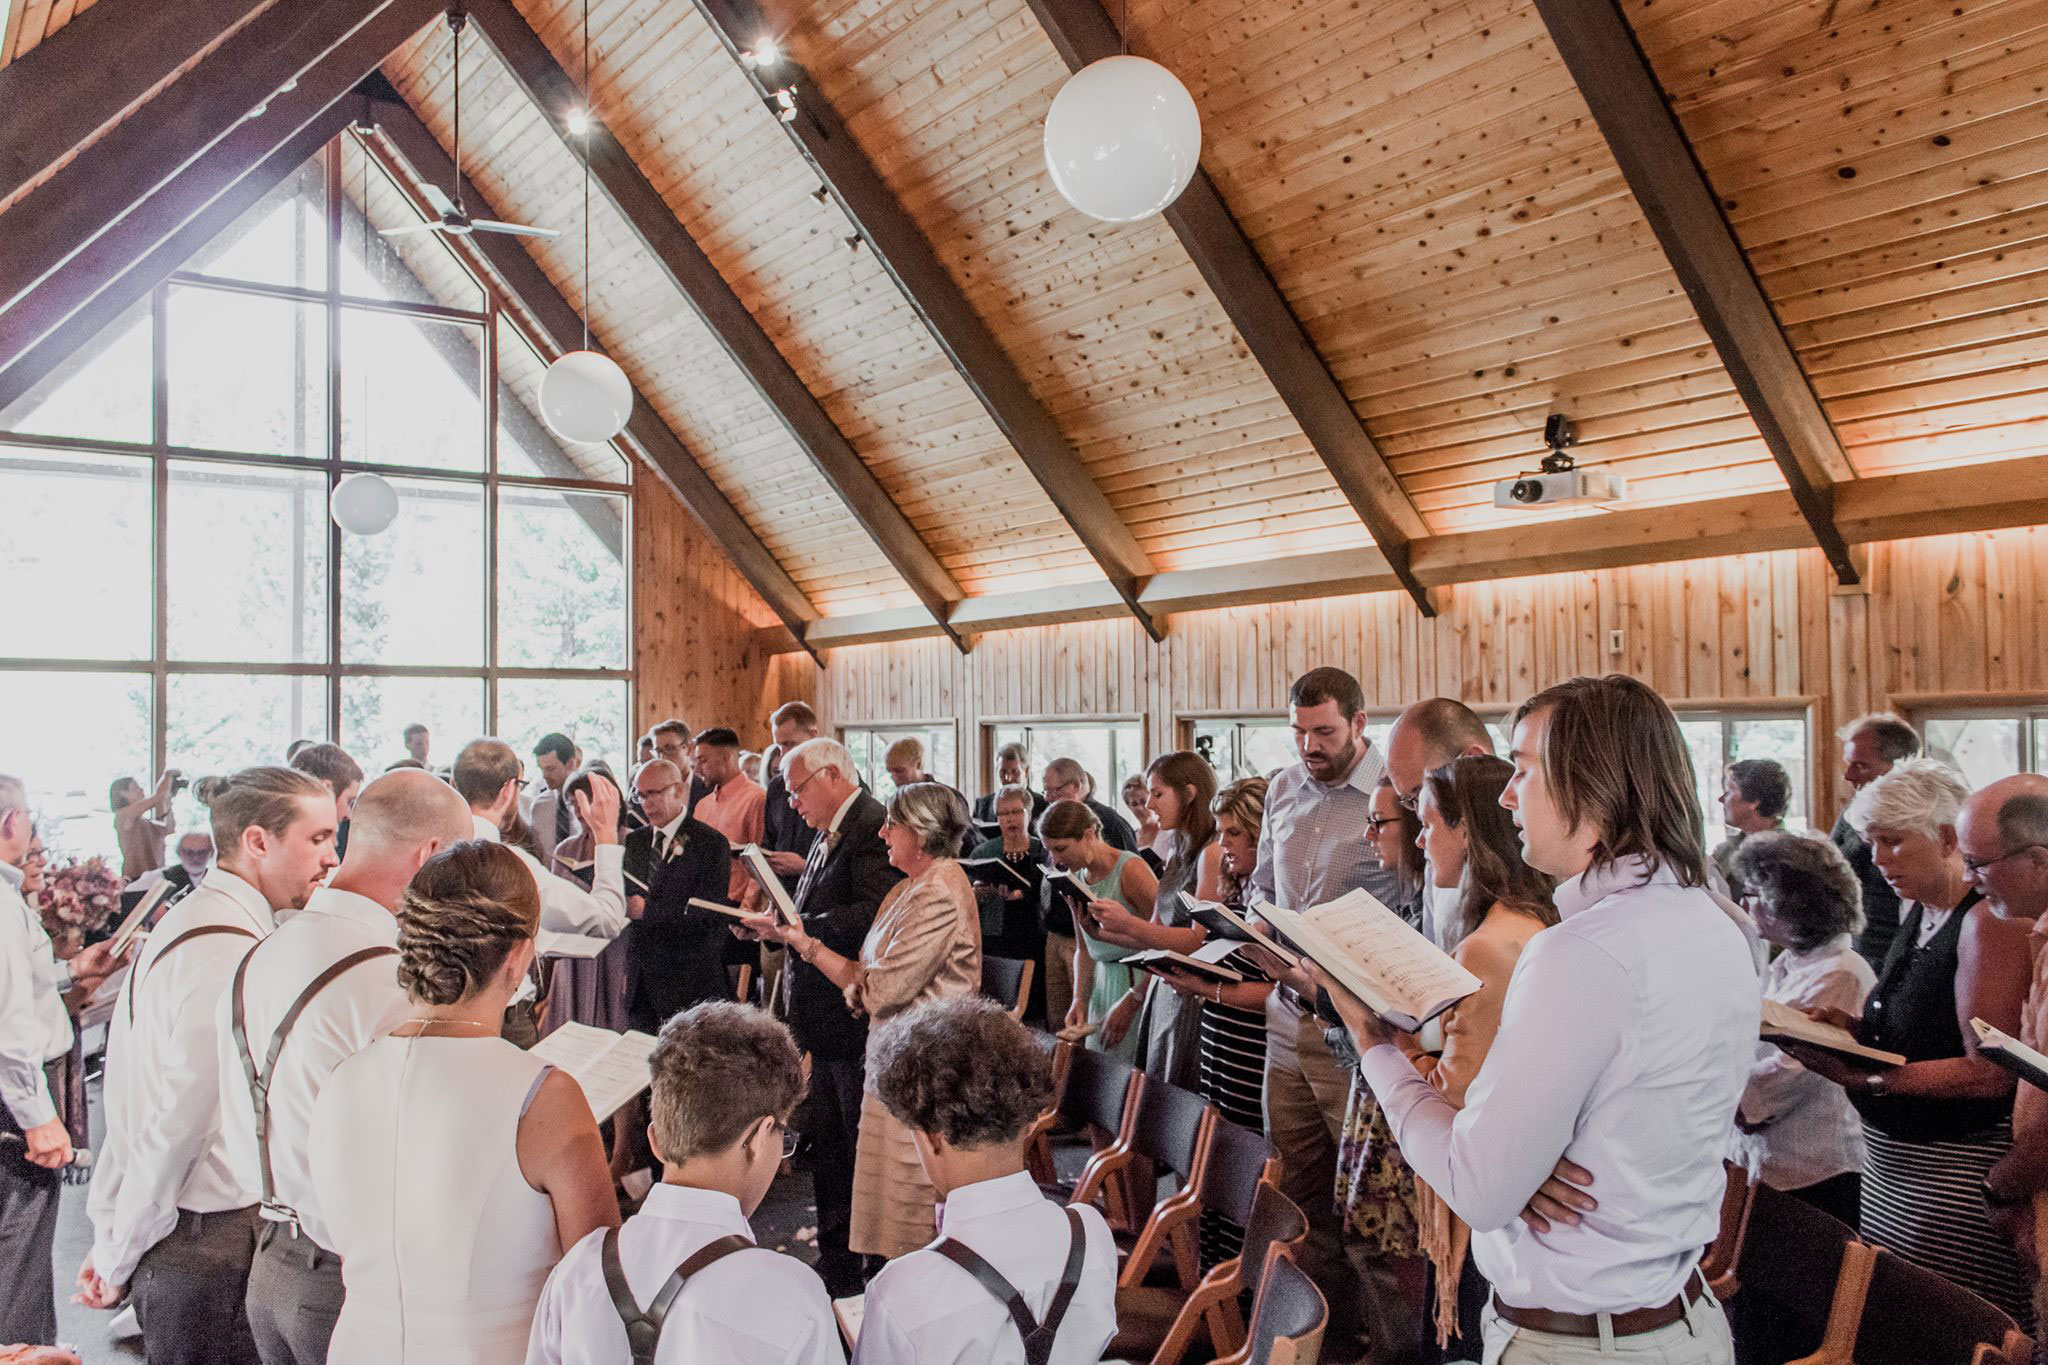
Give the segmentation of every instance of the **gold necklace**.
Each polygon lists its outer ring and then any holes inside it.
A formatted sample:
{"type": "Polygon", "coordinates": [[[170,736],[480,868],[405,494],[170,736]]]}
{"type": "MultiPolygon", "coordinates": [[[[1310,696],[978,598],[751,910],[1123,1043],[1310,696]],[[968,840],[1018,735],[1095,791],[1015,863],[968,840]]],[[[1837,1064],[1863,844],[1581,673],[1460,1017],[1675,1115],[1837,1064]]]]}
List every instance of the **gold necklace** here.
{"type": "Polygon", "coordinates": [[[471,1020],[445,1018],[419,1018],[415,1017],[404,1022],[398,1027],[402,1028],[409,1024],[418,1026],[419,1031],[408,1035],[397,1035],[397,1029],[393,1033],[398,1036],[424,1037],[428,1036],[425,1030],[439,1026],[463,1026],[494,1034],[502,1031],[502,1024],[471,1020]]]}

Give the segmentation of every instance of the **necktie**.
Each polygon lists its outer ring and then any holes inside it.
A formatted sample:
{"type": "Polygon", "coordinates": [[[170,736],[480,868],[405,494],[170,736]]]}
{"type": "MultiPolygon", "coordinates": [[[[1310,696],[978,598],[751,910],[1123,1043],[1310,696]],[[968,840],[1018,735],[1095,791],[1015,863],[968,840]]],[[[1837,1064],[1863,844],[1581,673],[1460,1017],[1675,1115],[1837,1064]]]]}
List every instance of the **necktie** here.
{"type": "Polygon", "coordinates": [[[555,841],[557,845],[569,838],[573,823],[569,794],[564,790],[557,793],[555,816],[555,841]]]}
{"type": "Polygon", "coordinates": [[[658,864],[666,860],[669,838],[665,831],[658,829],[654,831],[652,840],[654,861],[658,864]]]}

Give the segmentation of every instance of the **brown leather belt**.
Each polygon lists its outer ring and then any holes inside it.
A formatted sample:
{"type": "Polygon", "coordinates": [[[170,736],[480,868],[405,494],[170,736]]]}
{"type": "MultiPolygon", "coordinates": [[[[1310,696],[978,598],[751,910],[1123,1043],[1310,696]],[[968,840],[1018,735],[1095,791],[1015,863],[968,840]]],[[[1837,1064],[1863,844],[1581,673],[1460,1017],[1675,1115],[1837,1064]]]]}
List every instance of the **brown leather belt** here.
{"type": "MultiPolygon", "coordinates": [[[[1696,1268],[1691,1274],[1683,1291],[1666,1304],[1609,1315],[1611,1334],[1617,1338],[1638,1335],[1662,1328],[1685,1319],[1687,1303],[1704,1299],[1710,1291],[1696,1268]]],[[[1492,1299],[1494,1310],[1504,1321],[1528,1330],[1573,1337],[1597,1337],[1601,1336],[1598,1315],[1561,1312],[1537,1308],[1520,1308],[1505,1304],[1496,1293],[1492,1299]]]]}

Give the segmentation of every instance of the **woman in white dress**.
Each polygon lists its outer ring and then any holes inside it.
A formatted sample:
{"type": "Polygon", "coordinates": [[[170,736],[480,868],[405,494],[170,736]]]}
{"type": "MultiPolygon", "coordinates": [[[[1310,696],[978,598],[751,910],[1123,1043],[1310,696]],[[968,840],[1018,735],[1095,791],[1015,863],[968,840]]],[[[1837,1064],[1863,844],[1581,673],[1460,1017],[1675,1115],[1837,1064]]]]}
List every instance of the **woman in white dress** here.
{"type": "Polygon", "coordinates": [[[469,840],[438,853],[417,871],[400,905],[398,978],[416,1008],[411,1018],[337,1067],[317,1100],[309,1164],[344,1267],[345,1301],[328,1356],[329,1365],[381,1365],[414,1361],[448,1365],[516,1365],[523,1360],[534,1310],[544,1282],[566,1248],[600,1226],[617,1226],[618,1213],[595,1120],[577,1082],[498,1037],[504,1011],[532,961],[540,908],[538,889],[528,869],[503,845],[469,840]]]}

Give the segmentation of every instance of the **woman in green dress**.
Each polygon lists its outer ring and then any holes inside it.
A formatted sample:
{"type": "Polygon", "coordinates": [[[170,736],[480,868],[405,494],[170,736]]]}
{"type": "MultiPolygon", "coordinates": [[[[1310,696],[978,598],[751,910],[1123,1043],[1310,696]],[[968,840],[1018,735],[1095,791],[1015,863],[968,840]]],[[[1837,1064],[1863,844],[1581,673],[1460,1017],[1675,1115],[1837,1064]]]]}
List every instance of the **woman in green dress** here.
{"type": "MultiPolygon", "coordinates": [[[[1058,871],[1078,875],[1088,887],[1089,903],[1108,902],[1146,921],[1153,917],[1157,891],[1157,879],[1139,856],[1114,848],[1103,839],[1099,818],[1081,801],[1059,801],[1050,806],[1040,821],[1040,839],[1058,871]]],[[[1136,1060],[1140,1035],[1134,1027],[1143,995],[1133,989],[1133,971],[1121,960],[1135,949],[1115,945],[1092,935],[1087,904],[1077,904],[1075,916],[1074,1000],[1062,1032],[1072,1037],[1088,1030],[1087,1047],[1110,1052],[1129,1062],[1136,1060]]],[[[1050,879],[1052,894],[1061,896],[1070,879],[1061,876],[1050,879]]]]}

